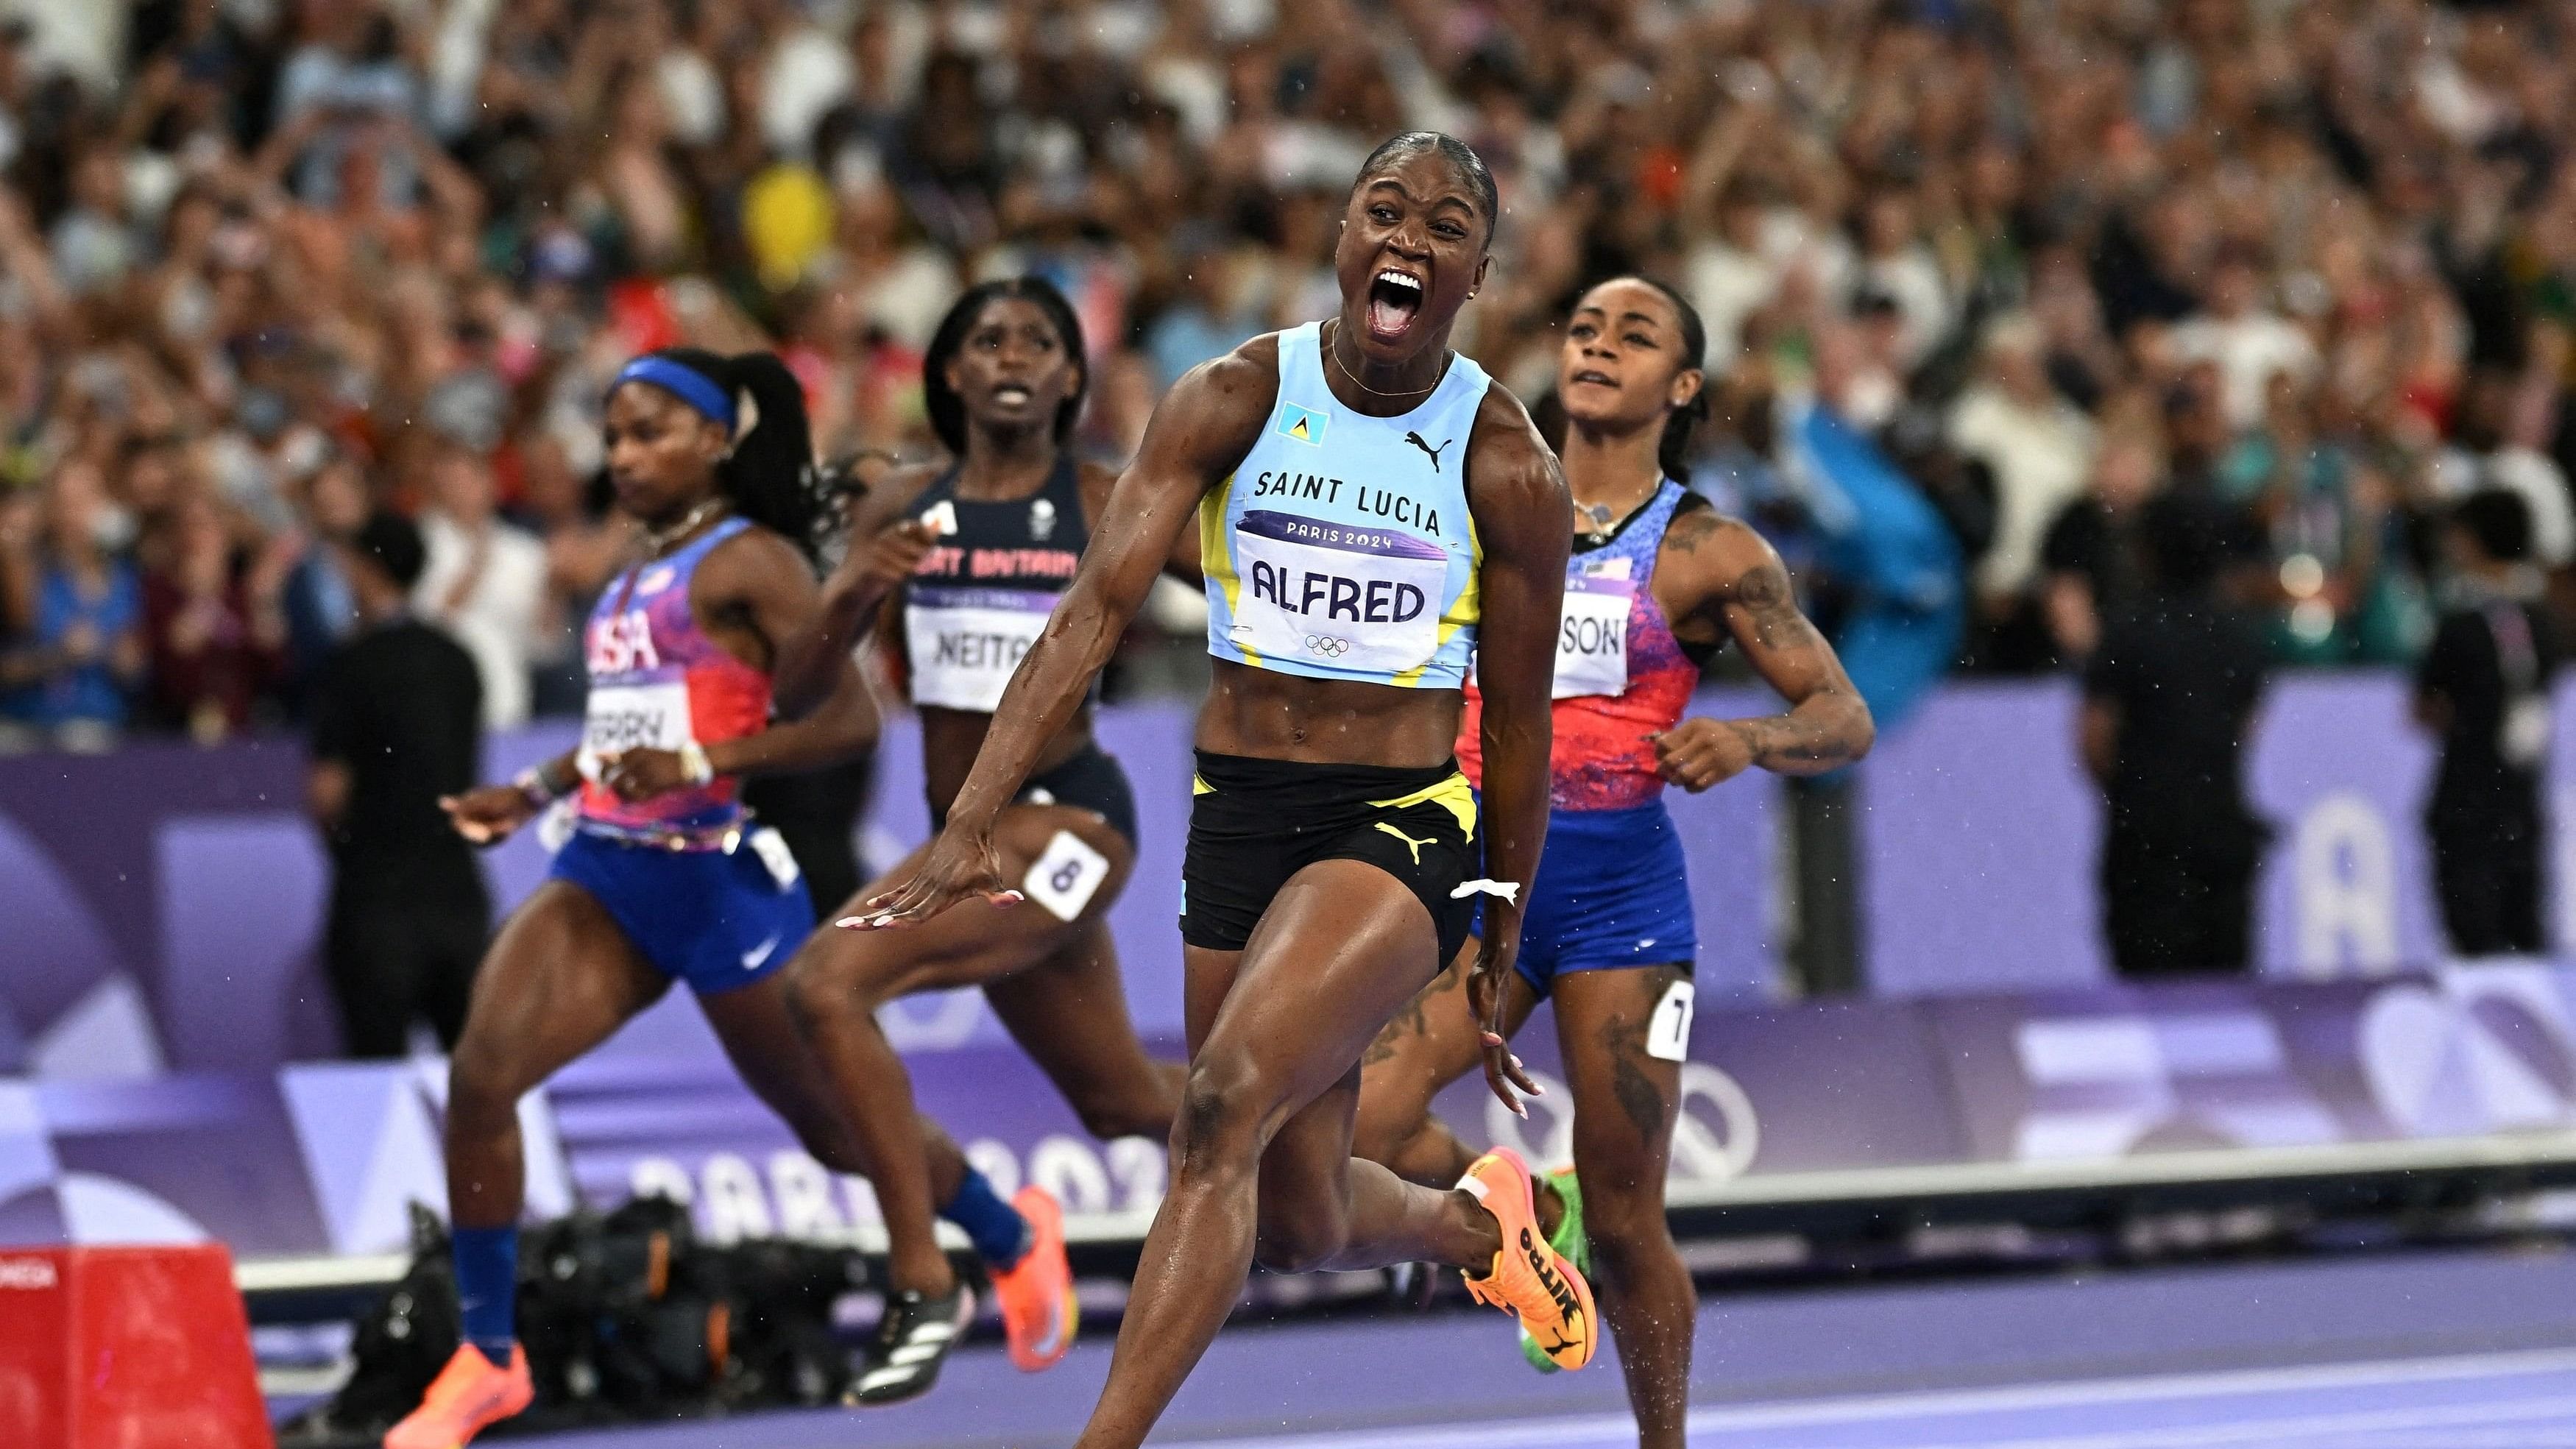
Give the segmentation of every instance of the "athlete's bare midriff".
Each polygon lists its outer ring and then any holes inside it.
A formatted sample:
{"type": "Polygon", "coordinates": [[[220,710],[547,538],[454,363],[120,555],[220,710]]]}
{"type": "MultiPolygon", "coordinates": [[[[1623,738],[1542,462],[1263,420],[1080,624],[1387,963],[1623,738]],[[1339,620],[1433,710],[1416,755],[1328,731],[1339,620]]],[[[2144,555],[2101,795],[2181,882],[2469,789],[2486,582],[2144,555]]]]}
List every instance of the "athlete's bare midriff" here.
{"type": "Polygon", "coordinates": [[[1212,661],[1215,675],[1195,728],[1195,747],[1214,753],[1311,763],[1425,768],[1451,759],[1464,697],[1459,690],[1403,687],[1354,681],[1324,680],[1269,671],[1222,659],[1212,661]]]}

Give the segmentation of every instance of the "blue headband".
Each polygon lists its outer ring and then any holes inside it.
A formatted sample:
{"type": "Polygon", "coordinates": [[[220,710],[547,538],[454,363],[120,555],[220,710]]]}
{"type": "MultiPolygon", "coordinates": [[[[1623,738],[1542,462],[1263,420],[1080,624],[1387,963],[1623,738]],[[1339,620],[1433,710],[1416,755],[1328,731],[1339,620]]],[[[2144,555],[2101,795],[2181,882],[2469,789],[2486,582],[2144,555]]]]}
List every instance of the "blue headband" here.
{"type": "Polygon", "coordinates": [[[629,382],[644,382],[664,389],[704,416],[722,425],[730,435],[737,423],[735,401],[728,390],[688,366],[663,356],[647,355],[632,360],[619,371],[608,392],[612,393],[629,382]]]}

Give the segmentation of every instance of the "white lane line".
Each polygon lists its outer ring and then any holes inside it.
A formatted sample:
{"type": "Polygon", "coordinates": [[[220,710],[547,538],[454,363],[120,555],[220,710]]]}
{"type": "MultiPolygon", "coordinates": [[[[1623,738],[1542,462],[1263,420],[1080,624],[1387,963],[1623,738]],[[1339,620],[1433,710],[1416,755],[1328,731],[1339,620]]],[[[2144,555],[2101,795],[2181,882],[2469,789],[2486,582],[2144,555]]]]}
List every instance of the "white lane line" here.
{"type": "MultiPolygon", "coordinates": [[[[2553,1349],[2296,1367],[2111,1378],[1964,1390],[1941,1390],[1694,1408],[1687,1429],[1694,1435],[1739,1430],[1871,1422],[1903,1418],[2355,1388],[2576,1372],[2576,1350],[2553,1349]]],[[[1633,1420],[1627,1414],[1597,1414],[1413,1428],[1263,1436],[1258,1442],[1284,1449],[1515,1449],[1519,1446],[1555,1446],[1580,1438],[1618,1440],[1634,1434],[1633,1420]]],[[[1199,1441],[1172,1449],[1241,1449],[1245,1439],[1199,1441]]]]}
{"type": "Polygon", "coordinates": [[[2541,1428],[2526,1424],[2481,1431],[2449,1428],[2436,1435],[2409,1431],[2385,1431],[2338,1441],[2332,1449],[2576,1449],[2576,1427],[2541,1428]]]}
{"type": "MultiPolygon", "coordinates": [[[[2254,1443],[2298,1444],[2302,1436],[2333,1435],[2452,1426],[2489,1426],[2540,1420],[2563,1420],[2576,1411],[2576,1395],[2560,1395],[2510,1401],[2261,1418],[2224,1425],[2195,1425],[2042,1437],[1982,1437],[1975,1440],[1905,1446],[1909,1449],[2189,1449],[2254,1443]]],[[[2322,1442],[2346,1446],[2352,1441],[2338,1436],[2322,1442]]]]}

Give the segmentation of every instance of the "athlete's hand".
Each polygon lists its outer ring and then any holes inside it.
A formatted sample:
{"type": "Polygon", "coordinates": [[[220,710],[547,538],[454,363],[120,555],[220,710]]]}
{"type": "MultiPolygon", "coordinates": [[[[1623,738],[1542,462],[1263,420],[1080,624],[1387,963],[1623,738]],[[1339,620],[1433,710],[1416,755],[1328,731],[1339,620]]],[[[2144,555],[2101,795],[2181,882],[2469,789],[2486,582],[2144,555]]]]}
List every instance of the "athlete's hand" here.
{"type": "Polygon", "coordinates": [[[903,519],[889,525],[863,546],[853,548],[849,563],[863,580],[876,589],[889,589],[909,578],[938,538],[928,523],[919,519],[903,519]]]}
{"type": "MultiPolygon", "coordinates": [[[[1480,940],[1478,956],[1467,982],[1471,1010],[1480,1027],[1480,1040],[1485,1076],[1490,1089],[1508,1109],[1526,1120],[1528,1113],[1513,1089],[1535,1096],[1544,1095],[1544,1089],[1530,1077],[1520,1059],[1511,1051],[1505,1032],[1504,1008],[1517,957],[1518,924],[1515,918],[1503,929],[1491,931],[1480,940]]],[[[1489,909],[1488,921],[1496,914],[1489,909]]]]}
{"type": "Polygon", "coordinates": [[[602,761],[601,781],[624,801],[632,803],[688,787],[692,782],[678,752],[650,747],[629,748],[602,761]]]}
{"type": "Polygon", "coordinates": [[[538,808],[529,795],[510,783],[481,786],[458,796],[441,797],[438,803],[459,835],[475,845],[492,845],[507,838],[536,814],[538,808]]]}
{"type": "Polygon", "coordinates": [[[1664,779],[1697,794],[1742,773],[1754,764],[1752,747],[1731,722],[1695,717],[1686,719],[1672,729],[1648,736],[1656,749],[1659,772],[1664,779]]]}
{"type": "Polygon", "coordinates": [[[921,924],[963,901],[976,896],[997,908],[1016,906],[1024,899],[1020,891],[1007,887],[1002,878],[1000,857],[988,834],[973,834],[953,827],[940,833],[913,872],[863,902],[859,914],[841,918],[835,925],[847,929],[903,928],[921,924]]]}

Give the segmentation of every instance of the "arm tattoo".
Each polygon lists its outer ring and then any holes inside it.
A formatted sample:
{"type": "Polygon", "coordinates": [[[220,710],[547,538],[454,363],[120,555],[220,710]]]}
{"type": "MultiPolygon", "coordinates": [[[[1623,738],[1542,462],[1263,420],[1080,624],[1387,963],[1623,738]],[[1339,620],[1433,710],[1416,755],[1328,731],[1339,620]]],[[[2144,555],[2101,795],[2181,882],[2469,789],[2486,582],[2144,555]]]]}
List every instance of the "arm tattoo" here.
{"type": "Polygon", "coordinates": [[[1701,545],[1723,530],[1725,522],[1714,509],[1696,508],[1681,513],[1669,524],[1661,547],[1687,554],[1696,554],[1701,545]]]}
{"type": "Polygon", "coordinates": [[[1811,774],[1832,770],[1862,757],[1872,741],[1866,711],[1835,664],[1831,646],[1801,611],[1785,569],[1765,545],[1757,558],[1717,599],[1723,610],[1734,611],[1727,624],[1761,671],[1783,690],[1791,705],[1789,712],[1761,718],[1727,721],[1757,766],[1780,773],[1811,774]],[[1803,683],[1783,684],[1783,670],[1803,683]]]}
{"type": "Polygon", "coordinates": [[[1799,609],[1783,567],[1767,559],[1739,579],[1731,591],[1730,602],[1744,609],[1751,622],[1757,643],[1766,650],[1820,647],[1821,637],[1799,609]]]}
{"type": "Polygon", "coordinates": [[[1741,738],[1758,766],[1776,771],[1803,766],[1838,766],[1859,757],[1858,743],[1834,731],[1822,730],[1792,714],[1724,721],[1741,738]]]}

